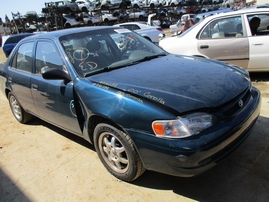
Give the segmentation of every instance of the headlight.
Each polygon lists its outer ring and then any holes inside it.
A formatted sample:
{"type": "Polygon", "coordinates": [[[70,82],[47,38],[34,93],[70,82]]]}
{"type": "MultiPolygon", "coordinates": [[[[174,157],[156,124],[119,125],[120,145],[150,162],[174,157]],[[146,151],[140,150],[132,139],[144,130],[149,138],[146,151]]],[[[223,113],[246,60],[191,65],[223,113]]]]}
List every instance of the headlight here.
{"type": "Polygon", "coordinates": [[[216,122],[216,118],[212,115],[205,113],[195,113],[184,116],[176,118],[178,119],[172,120],[158,120],[153,122],[152,125],[153,130],[156,136],[160,137],[177,138],[183,138],[188,137],[199,134],[202,131],[211,126],[216,122]]]}

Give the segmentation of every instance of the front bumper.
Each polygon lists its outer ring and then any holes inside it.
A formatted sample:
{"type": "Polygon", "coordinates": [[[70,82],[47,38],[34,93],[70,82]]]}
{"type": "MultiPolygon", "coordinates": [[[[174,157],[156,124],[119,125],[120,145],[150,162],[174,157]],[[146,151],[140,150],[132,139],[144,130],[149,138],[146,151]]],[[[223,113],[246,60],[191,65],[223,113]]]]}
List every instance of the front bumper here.
{"type": "Polygon", "coordinates": [[[242,143],[250,133],[259,116],[261,105],[261,98],[259,90],[253,87],[251,94],[251,100],[242,112],[235,117],[232,121],[220,123],[218,124],[206,134],[186,139],[166,139],[158,138],[149,134],[138,133],[132,130],[128,130],[128,132],[134,141],[140,156],[146,169],[155,171],[171,175],[185,177],[190,177],[202,173],[220,162],[225,157],[242,143]]]}

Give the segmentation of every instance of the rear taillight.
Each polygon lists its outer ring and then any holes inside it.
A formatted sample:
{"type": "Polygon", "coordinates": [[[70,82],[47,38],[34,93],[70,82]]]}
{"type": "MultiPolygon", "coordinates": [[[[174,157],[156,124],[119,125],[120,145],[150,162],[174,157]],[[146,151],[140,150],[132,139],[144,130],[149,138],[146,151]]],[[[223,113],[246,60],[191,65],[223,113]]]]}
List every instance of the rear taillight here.
{"type": "Polygon", "coordinates": [[[157,30],[162,31],[164,30],[161,28],[157,28],[157,30]]]}

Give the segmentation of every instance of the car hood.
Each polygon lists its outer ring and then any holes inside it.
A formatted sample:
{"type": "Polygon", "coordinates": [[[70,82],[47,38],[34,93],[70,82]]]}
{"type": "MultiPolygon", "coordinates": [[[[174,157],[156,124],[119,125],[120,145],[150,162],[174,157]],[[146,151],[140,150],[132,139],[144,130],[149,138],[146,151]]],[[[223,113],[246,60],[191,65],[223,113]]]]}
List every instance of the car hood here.
{"type": "Polygon", "coordinates": [[[88,78],[92,82],[111,87],[117,90],[128,92],[128,94],[142,99],[146,99],[164,105],[180,112],[184,112],[192,110],[207,108],[213,108],[221,105],[229,101],[238,95],[250,86],[250,82],[247,71],[221,62],[205,59],[187,56],[169,55],[130,66],[118,69],[92,76],[88,78]]]}

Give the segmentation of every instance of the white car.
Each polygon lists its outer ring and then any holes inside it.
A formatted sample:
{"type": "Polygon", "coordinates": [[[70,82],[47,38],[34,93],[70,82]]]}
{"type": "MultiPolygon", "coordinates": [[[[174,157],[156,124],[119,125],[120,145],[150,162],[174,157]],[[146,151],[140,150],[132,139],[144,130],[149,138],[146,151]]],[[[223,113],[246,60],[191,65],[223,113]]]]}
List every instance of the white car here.
{"type": "Polygon", "coordinates": [[[148,15],[144,10],[135,11],[135,9],[132,13],[131,11],[128,15],[130,20],[131,18],[132,20],[134,19],[138,19],[142,21],[146,19],[147,19],[148,15]]]}
{"type": "Polygon", "coordinates": [[[175,33],[173,34],[176,35],[180,33],[181,33],[181,32],[184,28],[184,22],[183,22],[180,20],[179,20],[175,23],[177,24],[170,25],[170,27],[169,28],[171,33],[175,33]]]}
{"type": "Polygon", "coordinates": [[[118,18],[113,16],[110,12],[109,14],[109,11],[101,11],[99,12],[91,12],[93,16],[97,19],[100,19],[100,23],[101,22],[108,24],[113,23],[118,20],[118,18]]]}
{"type": "Polygon", "coordinates": [[[139,8],[144,6],[144,0],[131,0],[131,7],[135,8],[139,8]]]}
{"type": "Polygon", "coordinates": [[[255,8],[253,9],[246,9],[213,15],[206,18],[193,26],[179,36],[164,39],[160,41],[159,45],[165,50],[171,53],[189,55],[214,59],[237,65],[247,69],[249,72],[254,71],[269,71],[269,8],[255,8]],[[255,36],[252,35],[252,31],[250,26],[250,22],[257,17],[261,20],[255,36]]]}
{"type": "Polygon", "coordinates": [[[126,22],[128,23],[123,23],[115,25],[115,26],[119,26],[130,30],[135,32],[141,35],[145,38],[153,42],[154,43],[158,44],[160,39],[161,38],[165,37],[165,34],[162,28],[158,26],[152,26],[145,24],[147,23],[139,22],[126,22]]]}
{"type": "Polygon", "coordinates": [[[178,23],[171,25],[170,24],[169,30],[170,28],[170,32],[174,33],[174,35],[176,35],[180,33],[184,30],[185,22],[188,20],[194,20],[194,19],[196,15],[194,14],[185,14],[183,15],[182,15],[181,19],[176,22],[178,23]]]}
{"type": "Polygon", "coordinates": [[[88,12],[92,11],[94,8],[95,7],[93,2],[90,0],[76,0],[76,4],[77,3],[80,10],[80,11],[88,13],[86,12],[88,12]]]}
{"type": "Polygon", "coordinates": [[[84,24],[91,26],[95,25],[93,24],[101,23],[102,21],[102,17],[98,16],[95,16],[91,14],[83,14],[83,18],[84,24]]]}
{"type": "Polygon", "coordinates": [[[82,25],[82,23],[79,19],[78,17],[74,16],[71,14],[63,14],[63,27],[65,28],[78,27],[82,25]]]}

